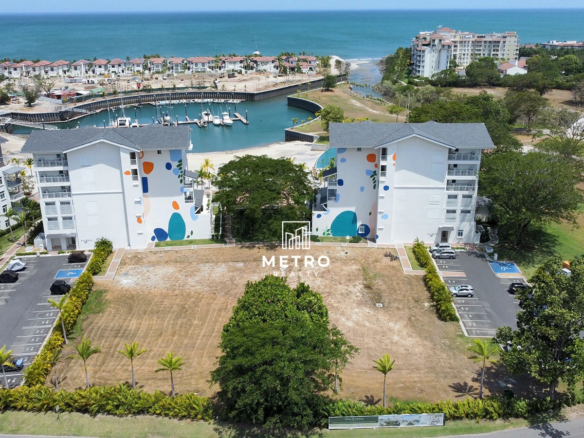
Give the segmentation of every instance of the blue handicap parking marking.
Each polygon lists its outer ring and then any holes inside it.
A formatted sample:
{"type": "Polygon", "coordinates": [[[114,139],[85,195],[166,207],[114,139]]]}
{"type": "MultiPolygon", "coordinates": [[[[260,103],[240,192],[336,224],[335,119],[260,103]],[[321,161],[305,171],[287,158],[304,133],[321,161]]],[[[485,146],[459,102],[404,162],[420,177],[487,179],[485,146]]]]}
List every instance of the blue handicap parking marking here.
{"type": "Polygon", "coordinates": [[[491,268],[495,274],[521,274],[520,270],[515,263],[511,262],[502,262],[490,261],[489,263],[491,268]]]}
{"type": "Polygon", "coordinates": [[[59,270],[56,276],[55,275],[55,279],[72,278],[78,278],[81,274],[83,271],[83,269],[74,269],[70,270],[59,270]]]}

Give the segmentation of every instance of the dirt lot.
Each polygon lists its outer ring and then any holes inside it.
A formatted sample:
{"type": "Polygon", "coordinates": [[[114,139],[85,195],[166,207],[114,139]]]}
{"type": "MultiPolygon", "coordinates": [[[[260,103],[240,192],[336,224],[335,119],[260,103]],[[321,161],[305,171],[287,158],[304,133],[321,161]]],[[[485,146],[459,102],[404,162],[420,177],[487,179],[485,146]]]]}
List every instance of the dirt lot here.
{"type": "MultiPolygon", "coordinates": [[[[549,102],[552,107],[566,107],[575,110],[574,105],[570,102],[572,98],[572,92],[568,90],[553,89],[543,95],[549,102]]],[[[498,87],[486,88],[453,88],[452,91],[458,94],[464,94],[471,96],[477,95],[484,91],[498,98],[503,98],[507,92],[507,88],[498,87]]]]}
{"type": "MultiPolygon", "coordinates": [[[[97,287],[106,289],[107,310],[87,318],[84,328],[86,335],[104,351],[88,361],[90,381],[94,384],[116,384],[130,379],[129,361],[116,352],[127,342],[136,341],[149,351],[136,361],[136,374],[139,385],[147,390],[169,390],[169,376],[164,373],[154,373],[157,360],[171,350],[184,357],[185,365],[175,376],[177,391],[192,391],[209,396],[217,389],[208,386],[209,374],[219,353],[218,346],[221,331],[248,280],[257,280],[275,269],[262,267],[262,255],[293,255],[292,251],[262,248],[225,248],[154,252],[126,253],[114,282],[100,283],[97,287]]],[[[373,360],[388,352],[396,360],[394,369],[388,377],[388,396],[404,400],[436,400],[448,398],[457,399],[472,386],[478,389],[474,380],[478,367],[467,358],[465,349],[468,341],[461,339],[459,324],[439,322],[428,303],[428,297],[420,277],[403,275],[400,265],[381,256],[385,250],[368,248],[314,247],[309,251],[312,256],[329,255],[331,262],[328,268],[293,268],[288,270],[289,284],[293,286],[303,280],[324,297],[331,319],[361,351],[343,374],[345,382],[341,397],[370,401],[380,400],[383,376],[372,368],[373,360]],[[375,307],[378,302],[383,304],[382,308],[375,307]]],[[[72,389],[85,384],[81,360],[67,360],[74,350],[71,344],[63,354],[56,368],[60,376],[65,378],[62,387],[72,389]]]]}

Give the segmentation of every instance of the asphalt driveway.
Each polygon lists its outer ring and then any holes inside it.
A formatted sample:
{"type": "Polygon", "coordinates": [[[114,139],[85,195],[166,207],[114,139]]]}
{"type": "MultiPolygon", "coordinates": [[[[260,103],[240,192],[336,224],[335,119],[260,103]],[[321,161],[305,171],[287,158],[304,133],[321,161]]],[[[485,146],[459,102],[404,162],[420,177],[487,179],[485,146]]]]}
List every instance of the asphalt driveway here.
{"type": "MultiPolygon", "coordinates": [[[[8,350],[13,350],[13,355],[24,360],[25,367],[30,364],[39,351],[46,338],[50,333],[58,314],[46,301],[50,298],[59,298],[59,296],[51,296],[49,288],[59,273],[66,282],[73,283],[86,264],[68,264],[66,254],[61,256],[31,257],[24,257],[20,258],[26,263],[26,269],[19,272],[19,280],[15,283],[0,283],[0,347],[6,345],[8,350]],[[72,274],[67,275],[70,271],[76,271],[72,274]]],[[[22,378],[22,372],[9,372],[8,386],[17,386],[22,378]]],[[[0,382],[3,386],[3,378],[0,382]]]]}

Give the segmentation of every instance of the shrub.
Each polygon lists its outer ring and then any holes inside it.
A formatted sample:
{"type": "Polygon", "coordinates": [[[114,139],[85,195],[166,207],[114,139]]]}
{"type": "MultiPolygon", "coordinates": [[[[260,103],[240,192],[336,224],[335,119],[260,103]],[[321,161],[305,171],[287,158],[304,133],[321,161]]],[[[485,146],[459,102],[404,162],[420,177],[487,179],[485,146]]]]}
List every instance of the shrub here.
{"type": "Polygon", "coordinates": [[[418,263],[425,268],[426,272],[424,279],[425,284],[434,304],[437,313],[440,320],[448,322],[453,321],[459,321],[454,309],[452,297],[448,289],[439,275],[434,265],[431,257],[427,249],[422,242],[416,239],[413,246],[413,253],[418,263]]]}

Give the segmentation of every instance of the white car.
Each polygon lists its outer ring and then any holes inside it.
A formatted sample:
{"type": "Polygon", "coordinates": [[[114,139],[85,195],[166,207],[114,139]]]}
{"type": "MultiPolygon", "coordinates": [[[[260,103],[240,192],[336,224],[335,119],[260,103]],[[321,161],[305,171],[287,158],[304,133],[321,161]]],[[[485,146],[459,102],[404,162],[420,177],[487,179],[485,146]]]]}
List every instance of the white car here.
{"type": "Polygon", "coordinates": [[[473,297],[474,295],[474,290],[473,286],[469,285],[457,285],[459,286],[454,286],[449,288],[450,291],[453,297],[473,297]]]}
{"type": "Polygon", "coordinates": [[[449,243],[435,243],[429,250],[431,253],[436,252],[440,252],[447,249],[452,249],[451,244],[449,243]]]}
{"type": "Polygon", "coordinates": [[[25,269],[26,265],[27,264],[20,259],[13,259],[13,260],[9,262],[6,269],[15,272],[20,271],[25,269]]]}

